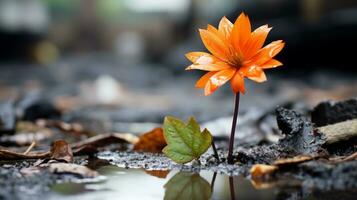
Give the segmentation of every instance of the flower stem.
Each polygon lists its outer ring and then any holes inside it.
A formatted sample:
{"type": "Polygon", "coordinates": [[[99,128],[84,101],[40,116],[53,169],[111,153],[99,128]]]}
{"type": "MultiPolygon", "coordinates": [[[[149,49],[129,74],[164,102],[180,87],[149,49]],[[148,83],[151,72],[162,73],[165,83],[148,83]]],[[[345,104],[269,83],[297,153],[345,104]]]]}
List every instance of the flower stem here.
{"type": "Polygon", "coordinates": [[[219,156],[217,151],[213,138],[212,141],[212,145],[211,143],[214,154],[215,159],[216,157],[217,162],[220,162],[219,156]]]}
{"type": "Polygon", "coordinates": [[[238,114],[239,108],[240,93],[238,92],[235,97],[235,103],[233,117],[232,124],[231,133],[229,141],[229,145],[228,156],[227,158],[228,164],[233,164],[233,148],[234,144],[235,132],[237,121],[238,114]]]}

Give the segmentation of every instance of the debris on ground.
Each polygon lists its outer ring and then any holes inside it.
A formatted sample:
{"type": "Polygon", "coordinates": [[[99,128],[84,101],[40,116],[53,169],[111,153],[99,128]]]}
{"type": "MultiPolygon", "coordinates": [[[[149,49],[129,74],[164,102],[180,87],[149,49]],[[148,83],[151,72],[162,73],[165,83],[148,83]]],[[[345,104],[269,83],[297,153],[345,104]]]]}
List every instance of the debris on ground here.
{"type": "Polygon", "coordinates": [[[155,128],[149,132],[142,134],[139,138],[138,142],[135,143],[133,150],[136,151],[148,152],[157,153],[161,153],[163,149],[167,144],[165,138],[164,139],[163,129],[161,128],[155,128]]]}

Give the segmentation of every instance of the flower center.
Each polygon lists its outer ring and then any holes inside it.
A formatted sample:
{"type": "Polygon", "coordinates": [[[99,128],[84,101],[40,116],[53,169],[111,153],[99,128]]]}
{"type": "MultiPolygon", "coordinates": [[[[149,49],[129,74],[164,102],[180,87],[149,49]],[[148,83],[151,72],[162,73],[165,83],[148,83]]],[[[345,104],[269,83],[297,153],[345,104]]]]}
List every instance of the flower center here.
{"type": "Polygon", "coordinates": [[[243,57],[241,55],[235,54],[233,55],[231,55],[230,59],[228,61],[229,64],[239,69],[241,66],[242,68],[243,62],[243,57]]]}
{"type": "Polygon", "coordinates": [[[238,69],[243,66],[244,59],[242,54],[238,52],[234,49],[234,47],[230,46],[232,47],[229,47],[230,56],[229,56],[228,60],[228,64],[229,64],[234,67],[238,69]]]}

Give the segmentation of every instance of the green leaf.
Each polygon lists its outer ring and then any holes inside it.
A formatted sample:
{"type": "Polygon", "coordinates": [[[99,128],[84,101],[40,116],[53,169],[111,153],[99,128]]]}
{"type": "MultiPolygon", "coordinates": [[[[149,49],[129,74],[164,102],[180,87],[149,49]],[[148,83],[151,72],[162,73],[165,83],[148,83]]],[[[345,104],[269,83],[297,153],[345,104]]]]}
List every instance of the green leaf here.
{"type": "Polygon", "coordinates": [[[206,152],[211,145],[212,137],[209,131],[205,129],[201,132],[199,125],[193,117],[190,118],[187,124],[179,119],[173,117],[167,116],[164,121],[163,129],[164,131],[164,135],[167,145],[163,150],[166,155],[173,160],[178,163],[186,163],[199,158],[202,154],[206,152]]]}
{"type": "Polygon", "coordinates": [[[207,200],[211,198],[212,192],[210,184],[203,178],[198,174],[194,174],[186,172],[179,172],[168,181],[165,185],[165,193],[164,200],[191,200],[189,199],[196,200],[207,200]]]}

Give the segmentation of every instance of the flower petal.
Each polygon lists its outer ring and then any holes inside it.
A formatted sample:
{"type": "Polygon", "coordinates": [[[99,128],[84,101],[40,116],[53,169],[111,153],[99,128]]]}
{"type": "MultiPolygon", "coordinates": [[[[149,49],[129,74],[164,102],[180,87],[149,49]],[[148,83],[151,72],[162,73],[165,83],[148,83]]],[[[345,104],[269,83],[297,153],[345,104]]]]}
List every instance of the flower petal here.
{"type": "Polygon", "coordinates": [[[215,62],[217,63],[203,64],[201,65],[193,64],[186,68],[185,70],[195,70],[193,69],[208,71],[218,71],[226,69],[232,67],[226,63],[222,62],[215,62]]]}
{"type": "Polygon", "coordinates": [[[265,82],[267,79],[265,74],[263,70],[259,73],[259,75],[255,77],[256,76],[251,76],[249,77],[248,75],[247,79],[248,78],[259,83],[265,82]]]}
{"type": "Polygon", "coordinates": [[[220,21],[218,30],[224,35],[227,39],[230,38],[231,32],[232,32],[233,24],[224,16],[220,21]]]}
{"type": "Polygon", "coordinates": [[[268,61],[280,52],[283,48],[285,44],[282,40],[278,40],[278,41],[271,42],[271,43],[265,46],[265,47],[258,51],[258,53],[253,56],[247,63],[244,64],[249,65],[262,65],[268,61]]]}
{"type": "Polygon", "coordinates": [[[244,94],[245,92],[244,79],[239,72],[236,72],[232,79],[231,78],[231,83],[232,91],[233,89],[234,93],[236,93],[240,92],[244,94]]]}
{"type": "Polygon", "coordinates": [[[271,59],[262,65],[259,66],[263,69],[265,69],[273,68],[283,65],[280,61],[273,59],[271,59]]]}
{"type": "Polygon", "coordinates": [[[185,55],[187,59],[191,61],[192,63],[197,64],[203,65],[213,63],[219,60],[220,59],[218,59],[212,55],[208,53],[204,52],[190,52],[185,55]]]}
{"type": "Polygon", "coordinates": [[[233,27],[231,35],[231,40],[235,49],[240,53],[241,52],[244,45],[248,40],[250,37],[251,31],[251,27],[249,18],[243,12],[237,19],[234,24],[233,27]]]}
{"type": "Polygon", "coordinates": [[[200,35],[203,42],[206,48],[215,56],[222,60],[227,60],[227,56],[229,55],[229,51],[227,46],[226,46],[224,41],[218,36],[207,30],[201,29],[200,30],[200,35]]]}
{"type": "Polygon", "coordinates": [[[260,83],[265,81],[267,80],[264,72],[261,68],[255,65],[251,65],[253,66],[245,66],[241,68],[240,68],[239,72],[244,76],[252,80],[260,83]]]}
{"type": "Polygon", "coordinates": [[[211,95],[213,92],[211,88],[213,87],[211,87],[212,85],[210,81],[207,81],[205,86],[204,89],[204,95],[207,96],[211,95]]]}
{"type": "Polygon", "coordinates": [[[268,25],[265,25],[258,28],[253,32],[252,31],[251,36],[244,46],[243,53],[246,59],[248,59],[255,55],[262,47],[268,35],[268,34],[272,28],[269,28],[268,25]]]}
{"type": "Polygon", "coordinates": [[[226,46],[228,45],[227,42],[226,38],[224,34],[218,30],[213,26],[209,24],[207,26],[207,31],[211,32],[213,34],[218,37],[223,41],[224,41],[224,42],[226,46]]]}
{"type": "Polygon", "coordinates": [[[211,94],[215,91],[221,86],[232,78],[236,71],[236,68],[231,67],[231,68],[219,71],[212,76],[210,77],[209,81],[209,85],[207,85],[208,83],[206,83],[205,90],[205,95],[207,96],[211,94]]]}
{"type": "Polygon", "coordinates": [[[196,83],[195,87],[200,88],[204,88],[207,82],[215,73],[218,73],[215,71],[211,71],[213,72],[209,72],[202,76],[196,83]]]}

